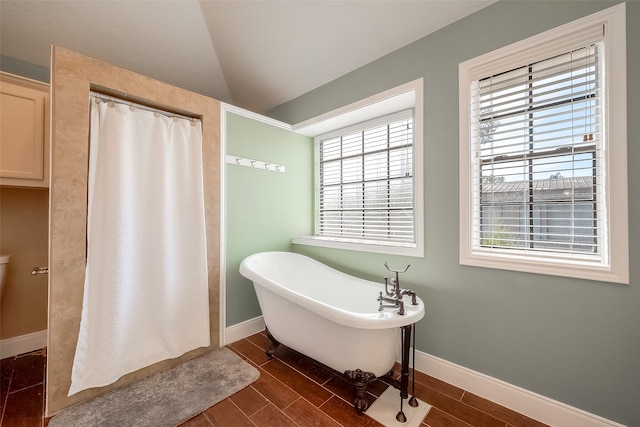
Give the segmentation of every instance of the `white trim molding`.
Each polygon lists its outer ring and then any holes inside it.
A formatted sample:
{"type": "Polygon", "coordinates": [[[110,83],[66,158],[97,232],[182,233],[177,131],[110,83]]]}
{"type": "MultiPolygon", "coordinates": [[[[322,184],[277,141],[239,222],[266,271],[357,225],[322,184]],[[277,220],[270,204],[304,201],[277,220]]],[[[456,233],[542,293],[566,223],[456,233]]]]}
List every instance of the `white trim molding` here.
{"type": "MultiPolygon", "coordinates": [[[[530,391],[426,353],[415,350],[415,367],[417,371],[441,380],[524,415],[549,425],[568,427],[626,427],[621,424],[530,391]]],[[[227,328],[225,335],[227,339],[225,344],[229,344],[257,333],[265,329],[265,324],[262,315],[227,328]]]]}
{"type": "MultiPolygon", "coordinates": [[[[220,111],[220,212],[220,273],[219,278],[220,282],[219,291],[220,300],[219,315],[219,328],[220,332],[219,341],[219,345],[222,346],[252,334],[249,333],[243,336],[237,335],[245,332],[235,332],[244,330],[240,327],[246,323],[250,324],[255,320],[252,319],[237,325],[226,328],[226,184],[226,160],[227,128],[226,119],[227,113],[231,113],[280,128],[285,130],[292,131],[291,125],[258,114],[223,102],[222,101],[220,111]]],[[[264,329],[264,321],[261,328],[264,329]]],[[[252,333],[259,332],[259,329],[252,333]]]]}
{"type": "Polygon", "coordinates": [[[230,344],[252,335],[261,331],[265,330],[265,325],[264,320],[262,315],[257,317],[237,324],[226,328],[224,336],[225,336],[225,340],[224,345],[230,344]]]}
{"type": "Polygon", "coordinates": [[[461,265],[518,271],[616,283],[629,284],[628,182],[627,163],[626,11],[624,2],[601,11],[540,34],[469,60],[459,64],[459,231],[460,237],[459,260],[461,265]],[[603,222],[598,226],[607,231],[598,243],[605,249],[593,260],[573,254],[554,252],[525,253],[521,251],[507,248],[489,250],[479,245],[478,188],[474,187],[472,170],[478,159],[472,149],[471,107],[473,99],[471,87],[473,81],[562,53],[592,40],[592,31],[597,31],[605,47],[603,114],[605,118],[603,146],[606,158],[598,175],[604,177],[604,198],[598,202],[598,220],[603,222]]]}
{"type": "MultiPolygon", "coordinates": [[[[549,425],[568,427],[626,427],[621,424],[530,391],[426,353],[415,350],[415,367],[417,371],[441,380],[524,415],[549,425]]],[[[247,321],[226,328],[226,344],[232,343],[264,330],[265,324],[262,315],[247,321]]]]}
{"type": "Polygon", "coordinates": [[[549,425],[568,427],[624,427],[623,425],[596,415],[497,379],[423,352],[416,350],[415,363],[416,370],[441,380],[524,415],[549,425]]]}
{"type": "Polygon", "coordinates": [[[47,347],[47,342],[48,330],[43,330],[41,331],[35,332],[18,336],[5,339],[0,341],[0,359],[2,359],[37,350],[47,347]]]}
{"type": "Polygon", "coordinates": [[[364,239],[352,239],[316,235],[310,236],[296,236],[291,239],[293,244],[405,256],[424,257],[424,112],[424,88],[423,77],[398,86],[297,124],[293,126],[293,131],[300,134],[314,137],[316,150],[315,163],[316,174],[315,179],[314,230],[319,219],[319,204],[318,195],[319,189],[318,137],[331,134],[335,131],[342,132],[353,126],[360,128],[363,123],[382,118],[406,110],[413,110],[413,209],[415,241],[406,244],[397,242],[383,242],[364,239]]]}
{"type": "Polygon", "coordinates": [[[293,131],[300,134],[313,137],[338,129],[346,127],[400,111],[420,106],[420,114],[422,114],[423,96],[423,79],[420,78],[347,105],[293,125],[293,131]]]}
{"type": "Polygon", "coordinates": [[[290,124],[265,116],[259,114],[230,104],[225,103],[221,103],[221,113],[225,113],[229,112],[241,116],[252,119],[256,121],[271,125],[289,131],[293,131],[293,128],[290,124]]]}

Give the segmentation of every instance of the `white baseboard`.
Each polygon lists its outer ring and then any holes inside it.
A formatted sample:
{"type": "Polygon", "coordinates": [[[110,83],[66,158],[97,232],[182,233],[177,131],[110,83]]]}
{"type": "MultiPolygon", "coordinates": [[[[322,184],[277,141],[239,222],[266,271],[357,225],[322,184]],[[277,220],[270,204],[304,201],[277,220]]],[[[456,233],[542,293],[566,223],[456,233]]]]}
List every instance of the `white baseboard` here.
{"type": "Polygon", "coordinates": [[[455,364],[429,354],[416,350],[416,370],[468,391],[493,402],[549,425],[568,427],[600,427],[607,426],[624,427],[623,425],[557,401],[489,376],[455,364]]]}
{"type": "Polygon", "coordinates": [[[0,359],[11,357],[43,348],[47,346],[47,330],[41,331],[1,340],[0,341],[0,359]]]}
{"type": "MultiPolygon", "coordinates": [[[[505,407],[549,425],[568,427],[626,427],[623,425],[511,384],[453,363],[429,354],[416,350],[416,359],[415,364],[416,370],[468,391],[505,407]]],[[[260,316],[225,329],[225,345],[234,342],[261,331],[265,329],[264,317],[260,316]]]]}
{"type": "Polygon", "coordinates": [[[265,329],[265,324],[262,316],[257,317],[226,328],[225,333],[223,344],[226,345],[242,339],[261,331],[265,329]]]}

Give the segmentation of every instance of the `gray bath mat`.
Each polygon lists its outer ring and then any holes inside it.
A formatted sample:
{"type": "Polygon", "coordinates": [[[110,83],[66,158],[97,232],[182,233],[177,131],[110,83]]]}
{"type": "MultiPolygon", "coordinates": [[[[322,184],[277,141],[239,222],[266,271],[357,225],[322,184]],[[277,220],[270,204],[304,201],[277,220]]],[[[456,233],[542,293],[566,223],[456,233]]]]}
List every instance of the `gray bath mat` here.
{"type": "Polygon", "coordinates": [[[139,381],[62,410],[50,420],[49,427],[83,427],[87,426],[124,427],[130,426],[173,427],[184,422],[255,381],[260,375],[258,371],[230,350],[222,347],[185,362],[178,366],[150,376],[139,381]]]}

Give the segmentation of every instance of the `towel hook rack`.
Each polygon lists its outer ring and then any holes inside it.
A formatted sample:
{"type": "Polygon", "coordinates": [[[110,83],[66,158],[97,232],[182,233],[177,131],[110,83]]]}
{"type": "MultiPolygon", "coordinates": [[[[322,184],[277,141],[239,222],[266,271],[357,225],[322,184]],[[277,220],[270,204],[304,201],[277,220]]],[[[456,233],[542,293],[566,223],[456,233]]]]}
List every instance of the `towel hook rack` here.
{"type": "Polygon", "coordinates": [[[283,173],[285,172],[285,166],[280,164],[275,164],[275,163],[257,160],[245,158],[240,156],[226,155],[226,163],[230,164],[234,164],[240,166],[244,166],[264,170],[283,173]]]}

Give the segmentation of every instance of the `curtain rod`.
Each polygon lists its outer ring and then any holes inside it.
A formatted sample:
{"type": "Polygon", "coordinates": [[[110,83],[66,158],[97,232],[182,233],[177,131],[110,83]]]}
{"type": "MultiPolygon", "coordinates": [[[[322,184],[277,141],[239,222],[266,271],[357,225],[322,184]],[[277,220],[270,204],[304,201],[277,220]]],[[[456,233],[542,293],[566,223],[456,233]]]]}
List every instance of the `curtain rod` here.
{"type": "Polygon", "coordinates": [[[168,117],[185,119],[194,122],[199,122],[200,119],[193,117],[191,117],[176,113],[152,107],[142,104],[127,100],[122,99],[111,95],[107,95],[103,93],[92,91],[89,92],[90,97],[94,97],[103,101],[117,103],[144,110],[156,113],[161,114],[168,117]]]}

